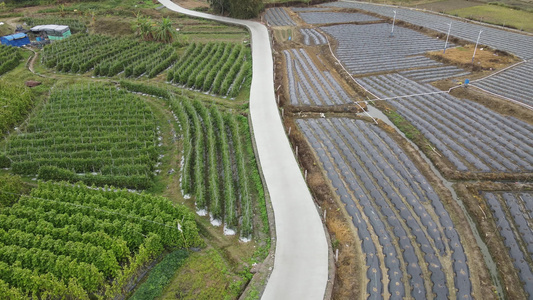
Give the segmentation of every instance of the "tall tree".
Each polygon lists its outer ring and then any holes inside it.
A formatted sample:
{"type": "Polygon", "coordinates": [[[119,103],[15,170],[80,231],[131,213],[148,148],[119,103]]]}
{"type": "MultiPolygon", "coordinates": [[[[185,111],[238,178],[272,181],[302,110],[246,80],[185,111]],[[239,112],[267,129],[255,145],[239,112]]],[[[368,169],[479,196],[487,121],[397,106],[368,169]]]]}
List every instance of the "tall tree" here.
{"type": "Polygon", "coordinates": [[[230,15],[235,18],[248,19],[257,17],[263,8],[263,2],[260,0],[229,0],[230,4],[230,15]]]}
{"type": "Polygon", "coordinates": [[[222,14],[228,14],[232,17],[245,19],[257,17],[263,8],[263,4],[261,0],[208,0],[212,9],[216,12],[222,14]]]}

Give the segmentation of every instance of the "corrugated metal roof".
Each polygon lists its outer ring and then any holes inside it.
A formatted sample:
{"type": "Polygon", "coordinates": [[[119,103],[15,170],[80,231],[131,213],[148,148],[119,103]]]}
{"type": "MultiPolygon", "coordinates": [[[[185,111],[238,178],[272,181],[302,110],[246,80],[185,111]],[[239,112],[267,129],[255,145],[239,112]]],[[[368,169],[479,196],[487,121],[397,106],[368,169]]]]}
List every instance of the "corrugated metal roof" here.
{"type": "Polygon", "coordinates": [[[70,29],[69,28],[69,27],[65,25],[37,25],[39,26],[35,26],[29,30],[34,31],[49,31],[64,32],[70,29]]]}
{"type": "Polygon", "coordinates": [[[2,37],[10,41],[18,39],[25,38],[26,36],[26,34],[24,33],[17,33],[15,34],[2,37]]]}

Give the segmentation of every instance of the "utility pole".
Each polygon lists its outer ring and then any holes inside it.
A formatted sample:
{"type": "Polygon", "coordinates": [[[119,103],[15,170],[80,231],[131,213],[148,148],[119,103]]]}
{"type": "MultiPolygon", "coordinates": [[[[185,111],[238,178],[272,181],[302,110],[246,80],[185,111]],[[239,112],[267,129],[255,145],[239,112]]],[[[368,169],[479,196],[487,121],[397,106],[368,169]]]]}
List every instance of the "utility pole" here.
{"type": "Polygon", "coordinates": [[[449,29],[448,31],[446,40],[443,53],[444,55],[447,48],[448,41],[451,29],[452,22],[450,22],[449,25],[449,29]]]}
{"type": "Polygon", "coordinates": [[[474,63],[474,59],[477,49],[481,33],[484,31],[482,30],[481,29],[478,35],[478,38],[477,39],[475,48],[472,59],[472,64],[474,63]]]}
{"type": "Polygon", "coordinates": [[[397,13],[395,9],[394,12],[393,10],[394,14],[392,26],[390,37],[393,37],[394,35],[394,29],[396,14],[397,13]]]}

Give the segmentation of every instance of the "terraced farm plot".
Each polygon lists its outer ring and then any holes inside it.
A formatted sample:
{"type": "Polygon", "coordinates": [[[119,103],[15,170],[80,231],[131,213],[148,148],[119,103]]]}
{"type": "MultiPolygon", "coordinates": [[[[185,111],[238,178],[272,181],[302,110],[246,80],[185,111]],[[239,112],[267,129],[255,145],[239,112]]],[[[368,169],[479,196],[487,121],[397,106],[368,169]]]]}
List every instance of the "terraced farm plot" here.
{"type": "Polygon", "coordinates": [[[436,81],[464,76],[465,76],[471,73],[463,69],[452,66],[444,66],[442,67],[428,68],[422,69],[418,69],[400,72],[398,73],[401,75],[421,83],[427,83],[436,81]]]}
{"type": "Polygon", "coordinates": [[[219,42],[217,43],[211,42],[206,44],[194,43],[189,46],[174,67],[169,70],[167,77],[167,81],[213,94],[231,97],[232,98],[238,95],[246,80],[250,80],[252,71],[251,58],[251,49],[240,44],[219,42]]]}
{"type": "Polygon", "coordinates": [[[42,59],[44,65],[49,68],[53,68],[60,72],[77,73],[81,74],[93,70],[93,76],[106,76],[111,77],[121,74],[125,77],[137,77],[141,76],[154,77],[176,62],[178,58],[176,51],[171,45],[152,42],[143,42],[130,38],[120,38],[98,35],[78,34],[67,39],[55,42],[45,47],[43,52],[42,59]]]}
{"type": "Polygon", "coordinates": [[[410,96],[387,101],[401,115],[411,123],[461,172],[507,173],[528,172],[533,172],[533,126],[512,117],[504,117],[478,104],[468,100],[455,98],[429,85],[421,85],[400,75],[394,74],[360,78],[356,80],[371,92],[383,99],[400,96],[427,93],[435,93],[428,95],[410,96]]]}
{"type": "Polygon", "coordinates": [[[357,23],[380,21],[381,19],[372,16],[359,13],[349,13],[327,12],[300,12],[299,15],[306,23],[311,24],[321,24],[342,23],[359,22],[357,23]]]}
{"type": "Polygon", "coordinates": [[[312,60],[307,52],[303,49],[292,49],[283,51],[287,68],[289,97],[292,105],[302,105],[307,106],[311,105],[320,106],[328,106],[346,104],[353,102],[350,97],[331,74],[327,71],[319,70],[312,60]]]}
{"type": "Polygon", "coordinates": [[[303,28],[300,29],[300,33],[303,37],[303,40],[305,45],[318,45],[327,44],[327,40],[325,36],[315,29],[303,28]]]}
{"type": "Polygon", "coordinates": [[[65,89],[55,88],[48,102],[35,116],[31,117],[26,127],[23,131],[10,136],[6,143],[6,154],[13,173],[33,176],[39,173],[40,178],[76,181],[81,180],[89,184],[106,185],[142,189],[150,187],[152,183],[152,172],[159,155],[157,147],[157,127],[151,110],[139,97],[117,89],[100,85],[75,85],[65,89]]]}
{"type": "Polygon", "coordinates": [[[296,24],[289,15],[284,9],[285,8],[277,7],[273,7],[275,8],[271,8],[267,9],[265,14],[264,15],[267,22],[270,26],[296,26],[296,24]]]}
{"type": "Polygon", "coordinates": [[[423,56],[425,52],[434,50],[444,47],[443,41],[436,40],[410,29],[396,26],[394,31],[394,37],[390,37],[391,28],[391,24],[381,24],[353,25],[350,24],[346,25],[338,25],[323,27],[319,29],[335,38],[338,42],[338,46],[336,50],[336,55],[350,72],[357,75],[362,74],[391,71],[396,71],[420,67],[439,66],[443,64],[423,56]]]}
{"type": "Polygon", "coordinates": [[[533,192],[524,192],[520,193],[514,192],[483,192],[482,194],[492,212],[497,227],[515,267],[526,292],[529,294],[529,298],[533,297],[533,204],[533,192]]]}
{"type": "Polygon", "coordinates": [[[213,105],[210,109],[197,101],[192,102],[186,99],[171,98],[169,103],[176,119],[180,125],[184,144],[181,177],[181,186],[183,193],[195,196],[195,202],[198,210],[208,212],[212,218],[224,223],[225,227],[234,230],[240,229],[240,237],[249,238],[253,231],[253,205],[254,197],[257,193],[250,177],[257,168],[254,161],[247,119],[220,111],[213,105]]]}
{"type": "Polygon", "coordinates": [[[413,9],[394,7],[395,8],[361,2],[335,2],[322,5],[329,7],[350,8],[372,12],[390,18],[394,17],[394,11],[397,12],[396,19],[427,28],[446,34],[448,30],[450,22],[452,22],[452,29],[450,35],[475,43],[480,30],[483,30],[479,44],[489,46],[496,49],[507,51],[516,55],[523,59],[529,59],[533,58],[533,36],[525,35],[518,33],[470,23],[463,22],[458,20],[430,13],[427,13],[413,9]]]}
{"type": "Polygon", "coordinates": [[[497,74],[486,79],[474,82],[473,85],[488,91],[517,101],[533,107],[533,62],[527,62],[518,66],[497,74]]]}
{"type": "Polygon", "coordinates": [[[20,49],[16,47],[0,44],[0,76],[10,71],[19,65],[22,59],[22,55],[20,49]]]}
{"type": "Polygon", "coordinates": [[[297,123],[317,155],[331,183],[355,226],[366,262],[366,293],[370,299],[379,299],[390,293],[392,298],[405,298],[424,299],[433,298],[432,293],[439,299],[470,299],[472,290],[466,256],[456,229],[441,201],[431,186],[413,163],[392,139],[382,130],[374,125],[369,125],[363,121],[344,118],[330,119],[298,119],[297,123]]]}
{"type": "Polygon", "coordinates": [[[23,195],[19,201],[10,207],[0,208],[0,291],[5,299],[48,298],[89,299],[98,295],[103,298],[121,297],[124,289],[148,263],[160,256],[164,249],[198,247],[204,243],[199,237],[193,214],[185,206],[174,206],[168,199],[144,194],[131,193],[125,190],[93,189],[85,186],[42,182],[28,195],[23,195]]]}

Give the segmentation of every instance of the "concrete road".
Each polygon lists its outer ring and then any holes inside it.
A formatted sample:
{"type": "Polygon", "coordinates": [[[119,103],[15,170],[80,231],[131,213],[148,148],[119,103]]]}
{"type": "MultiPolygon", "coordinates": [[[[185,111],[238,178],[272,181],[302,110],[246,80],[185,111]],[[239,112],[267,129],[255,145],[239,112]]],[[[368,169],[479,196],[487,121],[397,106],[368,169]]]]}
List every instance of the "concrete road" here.
{"type": "Polygon", "coordinates": [[[246,26],[250,32],[252,37],[253,75],[250,94],[250,114],[260,163],[273,206],[277,239],[276,243],[274,268],[261,299],[271,299],[320,300],[324,298],[328,277],[328,247],[323,225],[285,133],[275,100],[272,52],[268,32],[265,26],[259,23],[216,16],[185,9],[168,0],[159,0],[159,2],[171,10],[192,16],[246,26]]]}

